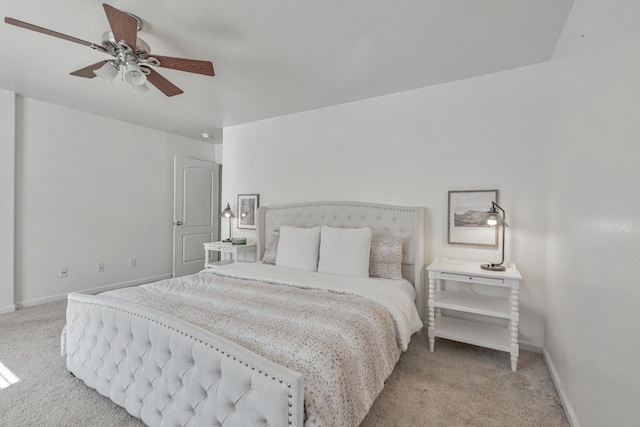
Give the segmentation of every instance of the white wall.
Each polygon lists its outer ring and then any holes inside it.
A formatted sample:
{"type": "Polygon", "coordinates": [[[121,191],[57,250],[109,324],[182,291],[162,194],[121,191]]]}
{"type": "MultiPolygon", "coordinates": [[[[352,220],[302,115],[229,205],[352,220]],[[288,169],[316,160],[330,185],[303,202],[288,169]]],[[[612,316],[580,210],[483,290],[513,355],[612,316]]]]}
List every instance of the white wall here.
{"type": "MultiPolygon", "coordinates": [[[[544,255],[545,146],[549,138],[548,63],[481,77],[247,124],[224,129],[222,205],[228,201],[235,209],[237,193],[259,193],[261,205],[314,200],[352,200],[427,207],[427,262],[438,256],[485,261],[499,261],[499,251],[494,249],[472,249],[447,244],[447,195],[449,190],[500,189],[500,204],[505,208],[511,227],[507,233],[507,261],[516,261],[525,279],[521,293],[521,343],[540,349],[543,343],[544,255]]],[[[246,231],[234,229],[234,235],[252,235],[246,231]]]]}
{"type": "Polygon", "coordinates": [[[30,305],[62,297],[70,291],[94,289],[127,283],[136,283],[169,275],[172,271],[173,155],[213,161],[215,148],[209,143],[191,140],[162,132],[25,98],[18,97],[16,116],[16,302],[20,305],[30,305]],[[58,275],[60,267],[68,267],[68,278],[60,279],[58,275]],[[137,268],[128,268],[129,258],[137,258],[137,268]],[[102,261],[106,271],[98,274],[96,266],[102,261]]]}
{"type": "Polygon", "coordinates": [[[574,424],[584,427],[615,426],[637,426],[640,418],[640,334],[636,331],[640,320],[640,124],[640,25],[640,3],[636,0],[618,0],[609,2],[582,0],[576,2],[551,60],[554,116],[553,142],[548,153],[547,322],[545,341],[547,356],[574,424]]]}
{"type": "Polygon", "coordinates": [[[14,204],[15,170],[14,154],[15,148],[15,97],[14,93],[0,89],[0,313],[11,311],[15,310],[14,303],[14,204]]]}

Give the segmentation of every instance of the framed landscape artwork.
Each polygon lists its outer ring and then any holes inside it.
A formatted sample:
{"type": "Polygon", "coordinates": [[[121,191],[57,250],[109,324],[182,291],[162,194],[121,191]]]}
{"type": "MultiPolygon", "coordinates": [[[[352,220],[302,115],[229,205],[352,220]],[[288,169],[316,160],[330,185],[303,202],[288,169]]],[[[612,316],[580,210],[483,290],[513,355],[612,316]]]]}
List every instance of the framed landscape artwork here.
{"type": "Polygon", "coordinates": [[[259,194],[239,194],[237,204],[237,227],[240,229],[256,229],[256,219],[259,202],[259,194]]]}
{"type": "Polygon", "coordinates": [[[498,190],[468,190],[464,191],[448,191],[448,243],[453,244],[492,247],[498,247],[498,227],[489,226],[483,220],[491,207],[493,202],[498,203],[498,190]]]}

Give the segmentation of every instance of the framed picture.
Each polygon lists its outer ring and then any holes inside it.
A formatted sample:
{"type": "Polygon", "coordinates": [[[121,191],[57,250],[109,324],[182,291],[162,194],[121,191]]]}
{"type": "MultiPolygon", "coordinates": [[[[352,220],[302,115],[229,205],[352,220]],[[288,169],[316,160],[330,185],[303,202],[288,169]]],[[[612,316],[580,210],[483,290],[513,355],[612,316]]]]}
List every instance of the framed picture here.
{"type": "Polygon", "coordinates": [[[240,229],[256,229],[256,219],[259,202],[259,194],[239,194],[237,204],[237,227],[240,229]]]}
{"type": "Polygon", "coordinates": [[[492,206],[492,202],[498,203],[498,190],[470,190],[466,191],[448,191],[448,243],[453,244],[492,247],[498,247],[498,227],[489,226],[483,220],[486,214],[492,206]]]}

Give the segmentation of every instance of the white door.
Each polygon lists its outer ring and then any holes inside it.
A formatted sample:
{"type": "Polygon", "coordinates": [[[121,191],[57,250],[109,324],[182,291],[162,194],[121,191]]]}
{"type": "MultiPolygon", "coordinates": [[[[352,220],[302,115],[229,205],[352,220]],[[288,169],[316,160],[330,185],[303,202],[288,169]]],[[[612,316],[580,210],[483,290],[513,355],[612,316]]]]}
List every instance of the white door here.
{"type": "Polygon", "coordinates": [[[204,243],[218,240],[219,204],[219,165],[211,162],[179,157],[174,157],[174,248],[173,277],[196,273],[204,268],[204,243]]]}

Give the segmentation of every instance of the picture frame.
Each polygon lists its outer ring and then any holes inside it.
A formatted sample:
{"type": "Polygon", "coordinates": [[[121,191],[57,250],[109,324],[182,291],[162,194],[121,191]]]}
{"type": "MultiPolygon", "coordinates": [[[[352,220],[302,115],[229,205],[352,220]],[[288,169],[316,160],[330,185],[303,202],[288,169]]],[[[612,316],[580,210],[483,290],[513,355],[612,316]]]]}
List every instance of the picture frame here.
{"type": "Polygon", "coordinates": [[[462,191],[448,191],[448,244],[488,247],[498,247],[499,232],[498,227],[493,227],[481,222],[491,207],[493,202],[498,203],[498,190],[464,190],[462,191]]]}
{"type": "Polygon", "coordinates": [[[239,194],[237,200],[237,229],[256,229],[257,211],[259,204],[259,194],[239,194]]]}

